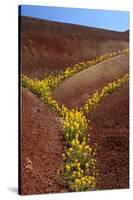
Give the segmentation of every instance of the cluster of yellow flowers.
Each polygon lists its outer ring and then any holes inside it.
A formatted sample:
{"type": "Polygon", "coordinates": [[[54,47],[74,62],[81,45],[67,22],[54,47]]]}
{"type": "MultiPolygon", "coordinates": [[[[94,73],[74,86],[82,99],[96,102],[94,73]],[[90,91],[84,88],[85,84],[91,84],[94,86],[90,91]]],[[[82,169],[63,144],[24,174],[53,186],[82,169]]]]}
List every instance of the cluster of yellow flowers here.
{"type": "Polygon", "coordinates": [[[71,110],[66,112],[64,117],[63,128],[65,132],[65,135],[68,141],[72,141],[73,138],[76,138],[80,140],[81,137],[82,139],[82,135],[87,129],[87,120],[84,115],[83,112],[80,112],[74,109],[71,110]]]}
{"type": "Polygon", "coordinates": [[[58,81],[59,80],[53,79],[53,81],[50,74],[50,77],[45,79],[46,80],[36,80],[38,79],[33,80],[24,75],[21,76],[22,85],[23,87],[27,87],[30,91],[40,96],[43,102],[49,105],[53,110],[54,111],[61,115],[61,114],[65,112],[63,111],[68,109],[66,107],[62,105],[63,106],[59,106],[59,104],[53,99],[51,94],[52,90],[56,85],[58,81]]]}
{"type": "Polygon", "coordinates": [[[115,56],[122,54],[126,54],[130,51],[129,50],[128,48],[120,50],[119,50],[115,52],[112,52],[101,55],[96,57],[91,60],[90,60],[83,62],[78,63],[72,66],[67,68],[66,70],[62,71],[59,72],[60,77],[61,75],[61,80],[63,81],[68,78],[79,72],[84,70],[91,66],[103,61],[115,56]]]}
{"type": "Polygon", "coordinates": [[[62,170],[64,176],[66,181],[67,181],[69,189],[72,191],[79,191],[92,190],[95,188],[97,180],[98,174],[98,173],[95,167],[96,160],[94,159],[95,153],[86,140],[86,138],[84,137],[82,142],[81,142],[77,139],[73,139],[70,144],[70,146],[66,151],[66,155],[64,155],[64,160],[65,164],[63,169],[62,170]]]}
{"type": "Polygon", "coordinates": [[[97,170],[95,169],[94,148],[92,151],[92,149],[87,143],[85,139],[85,132],[88,126],[87,121],[85,117],[83,112],[90,114],[100,103],[103,99],[123,85],[123,84],[127,82],[129,78],[129,74],[125,74],[123,77],[116,80],[110,83],[109,83],[105,86],[103,88],[100,92],[98,91],[95,92],[80,111],[73,110],[66,113],[63,126],[67,140],[70,141],[69,146],[69,147],[66,151],[65,162],[64,171],[64,175],[66,179],[69,184],[69,188],[72,190],[80,191],[94,189],[96,185],[97,180],[97,176],[95,175],[98,175],[97,170]],[[93,183],[88,179],[92,176],[93,183]],[[83,177],[86,177],[84,181],[81,181],[83,177]]]}
{"type": "Polygon", "coordinates": [[[74,191],[81,191],[92,190],[96,188],[96,181],[94,176],[84,176],[80,179],[76,178],[73,185],[71,185],[72,190],[74,191]],[[80,190],[79,189],[80,187],[80,190]]]}
{"type": "Polygon", "coordinates": [[[104,60],[123,53],[128,53],[128,49],[124,49],[117,52],[107,53],[89,61],[79,63],[71,67],[68,67],[66,70],[54,73],[52,73],[44,78],[42,81],[37,79],[33,80],[24,75],[21,76],[22,86],[26,87],[32,92],[36,94],[41,98],[43,102],[49,105],[55,113],[56,112],[63,120],[63,128],[64,134],[68,143],[68,147],[64,155],[64,164],[59,171],[62,173],[66,181],[67,181],[68,187],[71,191],[82,191],[95,189],[97,181],[98,173],[95,166],[96,166],[95,153],[96,150],[91,148],[86,138],[86,130],[90,128],[89,125],[89,121],[85,116],[85,114],[90,114],[105,97],[114,91],[122,85],[128,80],[128,74],[121,78],[109,84],[103,88],[101,92],[98,91],[91,96],[84,106],[84,107],[79,110],[75,109],[70,110],[64,105],[59,105],[56,100],[52,98],[52,90],[56,87],[63,81],[77,73],[95,64],[104,60]]]}
{"type": "Polygon", "coordinates": [[[31,91],[35,93],[35,94],[42,95],[42,93],[51,91],[56,87],[62,82],[75,74],[89,67],[112,57],[122,54],[126,54],[130,51],[129,50],[128,48],[124,49],[123,49],[116,52],[107,53],[100,56],[98,56],[89,61],[81,62],[72,66],[67,68],[63,71],[53,73],[51,72],[46,78],[46,74],[45,77],[43,80],[39,80],[37,79],[33,80],[24,75],[21,76],[22,84],[24,87],[28,87],[31,91]]]}
{"type": "MultiPolygon", "coordinates": [[[[89,122],[90,121],[85,118],[83,111],[79,111],[75,109],[70,110],[65,106],[63,105],[59,106],[57,102],[53,99],[51,94],[53,87],[54,89],[54,84],[52,84],[56,81],[51,79],[46,79],[41,81],[37,80],[33,80],[23,75],[22,76],[22,80],[23,86],[27,87],[34,93],[40,96],[44,103],[46,103],[57,113],[63,118],[63,131],[68,143],[68,148],[65,153],[64,166],[60,168],[62,169],[61,171],[63,175],[64,176],[69,188],[72,191],[80,191],[94,189],[96,184],[96,175],[99,176],[96,172],[95,165],[94,153],[92,149],[88,144],[85,138],[85,134],[88,127],[89,122]],[[93,183],[92,185],[92,181],[90,181],[90,177],[93,177],[93,183]],[[79,181],[78,185],[75,180],[79,181]]],[[[58,84],[58,80],[56,83],[58,84]]]]}
{"type": "Polygon", "coordinates": [[[103,88],[101,91],[96,91],[87,101],[81,110],[83,110],[84,113],[88,115],[92,113],[95,108],[100,104],[103,99],[116,90],[129,80],[129,75],[127,74],[126,73],[123,77],[118,79],[114,81],[109,83],[105,86],[103,88]]]}

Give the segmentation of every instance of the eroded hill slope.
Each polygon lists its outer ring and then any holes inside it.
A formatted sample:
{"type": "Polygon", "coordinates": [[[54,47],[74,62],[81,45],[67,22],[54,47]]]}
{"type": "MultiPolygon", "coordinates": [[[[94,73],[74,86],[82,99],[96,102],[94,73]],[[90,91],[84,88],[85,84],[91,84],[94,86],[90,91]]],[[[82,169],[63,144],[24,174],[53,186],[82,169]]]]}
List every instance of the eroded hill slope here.
{"type": "Polygon", "coordinates": [[[99,29],[77,25],[61,23],[44,20],[35,19],[30,17],[21,17],[21,39],[20,43],[21,47],[22,63],[22,73],[23,73],[33,78],[42,78],[44,74],[53,71],[65,68],[74,64],[80,61],[91,59],[91,58],[105,53],[114,51],[128,47],[128,32],[118,32],[99,29]]]}

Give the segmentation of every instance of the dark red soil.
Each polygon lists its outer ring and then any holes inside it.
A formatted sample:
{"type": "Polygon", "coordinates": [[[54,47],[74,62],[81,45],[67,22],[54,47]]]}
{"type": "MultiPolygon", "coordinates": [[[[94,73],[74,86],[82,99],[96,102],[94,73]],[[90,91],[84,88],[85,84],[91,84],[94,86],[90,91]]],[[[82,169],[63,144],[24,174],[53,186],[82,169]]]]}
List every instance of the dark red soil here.
{"type": "Polygon", "coordinates": [[[64,188],[63,180],[57,175],[57,171],[62,163],[62,154],[64,151],[64,145],[62,137],[61,126],[60,122],[57,116],[51,112],[50,108],[42,103],[35,95],[31,93],[26,89],[22,88],[22,101],[23,105],[22,110],[22,118],[21,125],[22,129],[21,136],[21,194],[25,195],[28,194],[33,194],[59,192],[63,192],[64,188]]]}
{"type": "Polygon", "coordinates": [[[129,88],[127,84],[121,88],[116,92],[112,94],[103,101],[100,106],[96,109],[92,115],[91,119],[91,123],[92,129],[90,140],[93,146],[95,142],[99,145],[97,149],[98,151],[97,156],[98,166],[100,178],[99,189],[114,189],[129,188],[129,88]]]}
{"type": "MultiPolygon", "coordinates": [[[[122,33],[78,26],[52,22],[43,20],[39,20],[27,17],[21,17],[21,45],[22,61],[21,72],[29,76],[36,78],[42,78],[44,73],[53,71],[65,68],[80,61],[87,60],[95,56],[112,51],[128,47],[128,32],[122,33]]],[[[56,172],[63,162],[61,154],[64,152],[65,144],[63,137],[61,123],[58,117],[51,110],[48,106],[42,103],[40,99],[27,90],[28,89],[21,89],[22,94],[21,139],[21,189],[21,194],[33,194],[59,192],[65,191],[66,187],[63,181],[56,172]]],[[[93,147],[95,142],[98,144],[98,153],[97,155],[98,167],[101,180],[98,186],[99,189],[105,189],[128,188],[129,184],[128,170],[129,164],[129,135],[128,131],[129,121],[129,112],[128,85],[126,85],[106,98],[94,112],[91,118],[92,131],[91,134],[91,143],[93,147]]],[[[69,107],[82,106],[90,94],[95,90],[100,88],[107,83],[128,72],[128,57],[124,56],[117,56],[117,58],[113,58],[95,66],[85,71],[78,74],[64,82],[59,88],[55,89],[53,95],[60,103],[64,103],[69,107]],[[89,70],[92,70],[91,74],[89,70]]]]}
{"type": "Polygon", "coordinates": [[[129,59],[128,55],[119,55],[103,62],[95,65],[73,76],[65,81],[58,87],[53,91],[53,96],[56,100],[58,102],[62,104],[64,104],[68,106],[68,108],[81,107],[83,106],[91,94],[95,92],[95,90],[99,90],[103,87],[110,82],[111,82],[121,77],[126,73],[128,73],[129,69],[129,59]]]}
{"type": "MultiPolygon", "coordinates": [[[[93,112],[91,119],[91,123],[92,129],[90,141],[93,147],[96,142],[98,145],[98,153],[97,155],[98,167],[101,180],[98,186],[98,189],[108,189],[129,188],[129,93],[128,84],[106,98],[97,109],[93,112]]],[[[75,106],[79,107],[83,106],[89,95],[109,82],[114,80],[118,77],[120,77],[129,71],[128,66],[128,56],[122,55],[103,62],[92,67],[78,74],[63,82],[59,87],[54,90],[53,95],[57,101],[66,105],[70,108],[75,107],[75,106]]]]}
{"type": "Polygon", "coordinates": [[[91,58],[111,51],[115,51],[120,49],[127,48],[128,44],[128,32],[118,32],[99,29],[88,27],[70,24],[60,23],[53,22],[45,20],[41,20],[28,17],[21,17],[21,41],[22,68],[22,73],[23,73],[31,77],[37,78],[42,78],[44,74],[53,71],[65,68],[74,64],[80,61],[91,59],[91,58]]]}

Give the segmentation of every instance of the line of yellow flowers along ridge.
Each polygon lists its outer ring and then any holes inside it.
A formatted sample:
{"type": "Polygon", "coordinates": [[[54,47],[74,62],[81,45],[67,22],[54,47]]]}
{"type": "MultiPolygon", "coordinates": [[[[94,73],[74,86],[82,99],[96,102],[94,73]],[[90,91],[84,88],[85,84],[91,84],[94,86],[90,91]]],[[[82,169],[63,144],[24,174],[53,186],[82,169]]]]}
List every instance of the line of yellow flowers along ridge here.
{"type": "MultiPolygon", "coordinates": [[[[63,157],[64,161],[64,165],[58,170],[64,177],[68,186],[69,191],[83,191],[96,189],[96,185],[98,180],[98,173],[96,169],[95,150],[91,148],[87,140],[86,133],[90,129],[88,117],[87,119],[85,114],[89,115],[99,104],[105,97],[120,87],[126,82],[128,81],[128,76],[127,74],[121,78],[107,85],[99,92],[94,93],[88,100],[84,106],[79,110],[74,109],[70,110],[64,105],[60,105],[53,99],[51,94],[53,89],[59,85],[62,81],[68,78],[82,70],[86,68],[86,65],[82,64],[83,65],[75,65],[71,69],[67,68],[64,72],[59,73],[55,75],[50,75],[43,80],[33,80],[24,75],[21,76],[22,86],[27,87],[31,91],[36,94],[40,96],[43,102],[48,104],[52,109],[55,112],[63,119],[63,128],[64,134],[68,144],[68,149],[64,153],[63,157]]],[[[106,58],[107,58],[123,53],[127,53],[129,49],[124,49],[116,53],[112,53],[106,54],[106,58]]],[[[91,62],[90,63],[96,64],[97,60],[105,60],[103,55],[102,59],[98,58],[98,57],[91,62]]]]}
{"type": "Polygon", "coordinates": [[[51,105],[52,109],[58,113],[58,114],[63,115],[64,112],[62,112],[63,108],[64,110],[68,109],[62,105],[62,108],[60,108],[56,101],[53,99],[51,93],[54,88],[55,88],[65,80],[69,78],[79,72],[84,70],[89,67],[112,57],[122,54],[128,54],[129,50],[128,48],[120,50],[119,50],[116,52],[107,53],[97,57],[85,62],[81,62],[70,67],[69,67],[63,71],[52,73],[51,74],[47,76],[45,74],[45,79],[39,80],[37,79],[33,80],[27,77],[26,75],[22,74],[21,77],[22,85],[25,87],[29,88],[30,91],[40,96],[44,102],[50,105],[51,105]]]}
{"type": "Polygon", "coordinates": [[[97,91],[89,97],[87,101],[83,107],[81,109],[86,115],[90,115],[93,111],[104,99],[105,98],[109,95],[115,91],[129,80],[129,74],[125,74],[122,78],[119,78],[114,81],[109,83],[102,88],[101,91],[97,91]]]}
{"type": "Polygon", "coordinates": [[[96,91],[88,100],[80,111],[80,112],[73,109],[73,113],[72,111],[70,111],[65,115],[64,119],[63,128],[65,132],[66,139],[67,139],[69,143],[69,147],[66,151],[66,153],[64,156],[64,160],[65,164],[62,171],[67,181],[70,190],[73,191],[83,191],[96,189],[96,185],[98,181],[98,172],[96,168],[95,151],[95,149],[92,149],[89,144],[86,138],[86,132],[88,127],[88,132],[90,127],[89,124],[89,120],[87,120],[92,112],[101,102],[103,100],[110,94],[118,89],[124,85],[129,80],[129,76],[130,75],[126,74],[124,76],[114,81],[109,83],[100,90],[102,91],[96,91]]]}

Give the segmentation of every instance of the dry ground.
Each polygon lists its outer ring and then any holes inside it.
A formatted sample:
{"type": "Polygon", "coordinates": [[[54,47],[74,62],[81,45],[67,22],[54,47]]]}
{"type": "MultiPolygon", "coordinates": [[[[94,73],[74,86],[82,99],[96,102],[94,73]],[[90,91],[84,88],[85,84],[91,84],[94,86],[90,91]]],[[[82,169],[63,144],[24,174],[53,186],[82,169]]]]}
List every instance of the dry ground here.
{"type": "Polygon", "coordinates": [[[104,86],[109,82],[113,81],[117,78],[121,77],[122,76],[129,71],[129,59],[128,55],[120,55],[110,59],[97,64],[77,74],[63,82],[62,84],[53,91],[53,97],[59,102],[66,105],[70,108],[79,107],[83,106],[91,94],[97,90],[101,89],[104,86]]]}
{"type": "Polygon", "coordinates": [[[101,180],[99,185],[99,189],[106,189],[129,188],[129,87],[127,83],[126,85],[121,88],[116,92],[115,92],[105,99],[101,104],[94,112],[92,115],[91,120],[92,131],[90,140],[93,146],[95,142],[98,144],[98,153],[97,155],[98,167],[101,180]]]}
{"type": "MultiPolygon", "coordinates": [[[[33,78],[42,78],[45,73],[58,70],[63,69],[74,64],[108,52],[117,50],[128,47],[128,31],[123,33],[116,32],[80,26],[57,23],[43,20],[39,20],[27,17],[21,17],[21,49],[22,61],[21,72],[33,78]]],[[[57,170],[62,163],[62,159],[61,154],[64,152],[65,144],[62,132],[62,127],[58,116],[53,113],[49,107],[41,102],[41,100],[26,89],[21,88],[22,105],[21,110],[21,164],[20,168],[21,182],[21,194],[33,194],[57,192],[63,192],[66,188],[62,179],[58,177],[57,170]]],[[[128,170],[129,164],[129,108],[129,88],[127,84],[104,100],[98,108],[94,112],[91,118],[92,131],[91,134],[91,144],[97,143],[99,147],[97,157],[99,173],[101,178],[98,189],[128,188],[129,184],[128,170]]],[[[68,79],[52,92],[55,99],[71,108],[76,106],[81,107],[85,102],[93,91],[102,87],[107,83],[127,73],[129,65],[128,60],[128,56],[120,55],[96,65],[68,79]]]]}
{"type": "Polygon", "coordinates": [[[87,60],[99,55],[109,52],[116,51],[120,49],[127,48],[128,46],[128,36],[129,32],[119,32],[111,31],[89,27],[82,26],[70,24],[60,23],[43,20],[36,19],[29,17],[21,17],[21,44],[22,66],[22,73],[23,73],[33,78],[42,78],[44,74],[53,71],[63,69],[76,63],[80,61],[87,60]]]}
{"type": "Polygon", "coordinates": [[[31,194],[48,193],[55,192],[55,193],[63,191],[64,187],[63,181],[58,177],[57,172],[62,163],[62,155],[61,155],[64,151],[64,141],[62,137],[61,125],[58,117],[53,113],[52,113],[50,108],[42,103],[37,97],[26,89],[21,89],[22,93],[22,104],[23,102],[22,111],[22,116],[21,120],[22,125],[21,140],[21,182],[21,194],[31,194]]]}

